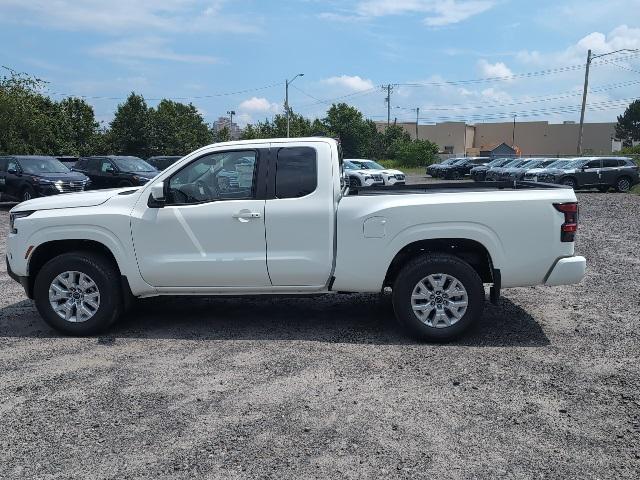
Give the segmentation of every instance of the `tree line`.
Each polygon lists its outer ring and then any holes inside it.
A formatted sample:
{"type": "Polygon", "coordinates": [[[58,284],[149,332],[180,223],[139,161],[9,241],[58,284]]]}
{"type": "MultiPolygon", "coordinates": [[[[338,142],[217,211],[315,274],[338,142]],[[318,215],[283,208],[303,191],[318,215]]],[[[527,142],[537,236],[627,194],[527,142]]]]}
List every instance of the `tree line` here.
{"type": "MultiPolygon", "coordinates": [[[[83,99],[70,97],[57,101],[46,95],[46,82],[28,75],[12,72],[0,78],[0,154],[28,154],[84,156],[95,154],[126,154],[146,158],[153,155],[183,155],[210,143],[229,140],[229,132],[226,128],[216,131],[208,124],[194,105],[163,99],[154,107],[149,107],[143,96],[132,92],[125,101],[117,106],[113,119],[108,126],[101,126],[96,120],[93,107],[83,99]]],[[[377,129],[375,123],[367,119],[354,107],[342,103],[332,105],[323,119],[310,120],[290,111],[290,137],[322,135],[340,139],[345,158],[366,158],[392,160],[407,167],[432,163],[438,150],[437,144],[424,140],[412,140],[402,127],[393,125],[383,131],[377,129]]],[[[272,119],[247,125],[242,134],[242,139],[286,137],[286,115],[278,114],[272,119]]]]}

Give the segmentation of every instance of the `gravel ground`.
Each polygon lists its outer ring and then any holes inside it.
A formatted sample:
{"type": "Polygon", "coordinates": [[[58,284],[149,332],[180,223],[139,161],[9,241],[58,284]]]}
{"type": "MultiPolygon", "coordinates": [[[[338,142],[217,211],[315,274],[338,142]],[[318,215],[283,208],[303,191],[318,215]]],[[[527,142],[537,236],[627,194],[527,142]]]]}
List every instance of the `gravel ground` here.
{"type": "MultiPolygon", "coordinates": [[[[463,339],[448,345],[417,344],[397,331],[389,304],[374,295],[353,295],[305,299],[149,299],[103,338],[64,338],[45,326],[17,284],[0,271],[0,473],[1,479],[186,478],[637,478],[640,467],[640,356],[638,322],[640,315],[640,262],[638,255],[640,195],[580,193],[582,213],[577,251],[588,258],[588,276],[580,286],[507,289],[499,306],[487,305],[483,320],[463,339]]],[[[7,231],[7,209],[0,210],[0,229],[7,231]]]]}

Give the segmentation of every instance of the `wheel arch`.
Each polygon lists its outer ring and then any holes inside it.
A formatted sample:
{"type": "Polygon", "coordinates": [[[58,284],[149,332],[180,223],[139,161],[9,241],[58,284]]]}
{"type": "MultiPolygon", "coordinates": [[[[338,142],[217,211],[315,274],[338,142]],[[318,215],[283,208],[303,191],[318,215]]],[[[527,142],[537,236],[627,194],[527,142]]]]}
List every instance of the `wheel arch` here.
{"type": "Polygon", "coordinates": [[[414,241],[406,245],[396,253],[386,271],[383,287],[392,286],[399,272],[406,263],[417,257],[426,253],[446,253],[461,259],[469,264],[478,274],[484,283],[494,283],[498,280],[499,272],[495,267],[493,259],[488,249],[479,241],[466,238],[433,238],[414,241]]]}

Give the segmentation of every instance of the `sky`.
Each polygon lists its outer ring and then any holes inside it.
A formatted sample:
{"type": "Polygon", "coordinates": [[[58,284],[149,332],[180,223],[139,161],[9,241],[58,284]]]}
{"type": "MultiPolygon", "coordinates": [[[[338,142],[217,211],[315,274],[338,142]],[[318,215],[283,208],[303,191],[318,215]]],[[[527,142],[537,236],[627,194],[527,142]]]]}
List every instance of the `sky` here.
{"type": "MultiPolygon", "coordinates": [[[[392,84],[391,117],[400,121],[414,121],[419,107],[420,123],[451,121],[483,122],[547,120],[554,123],[578,120],[587,50],[600,54],[622,49],[640,49],[640,0],[569,0],[565,1],[463,0],[0,0],[0,65],[47,80],[46,92],[57,100],[66,96],[83,96],[93,105],[99,121],[109,123],[115,110],[131,91],[143,94],[151,107],[162,97],[193,103],[209,123],[232,109],[240,126],[267,118],[283,111],[285,79],[304,73],[290,85],[290,108],[310,118],[322,117],[332,102],[343,101],[359,108],[367,118],[387,121],[384,85],[392,84]]],[[[640,96],[640,52],[623,52],[593,60],[586,122],[614,121],[630,101],[640,96]]]]}

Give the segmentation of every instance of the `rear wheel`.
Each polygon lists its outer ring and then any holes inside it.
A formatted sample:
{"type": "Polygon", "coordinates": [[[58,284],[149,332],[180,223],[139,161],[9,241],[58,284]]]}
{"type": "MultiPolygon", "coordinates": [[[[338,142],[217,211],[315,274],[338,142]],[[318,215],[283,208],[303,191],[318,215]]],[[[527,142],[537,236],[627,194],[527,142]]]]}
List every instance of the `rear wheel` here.
{"type": "Polygon", "coordinates": [[[413,260],[406,264],[399,274],[393,286],[393,306],[398,321],[414,336],[423,340],[446,341],[459,336],[481,316],[484,305],[484,290],[482,281],[476,271],[468,264],[457,257],[445,254],[430,254],[413,260]]]}
{"type": "Polygon", "coordinates": [[[122,312],[123,301],[119,274],[113,263],[102,256],[88,252],[72,252],[55,257],[44,265],[35,279],[34,298],[37,309],[46,323],[60,332],[71,335],[91,335],[104,330],[113,324],[122,312]]]}
{"type": "Polygon", "coordinates": [[[570,177],[565,177],[567,178],[563,178],[560,183],[563,185],[568,186],[575,189],[576,185],[576,182],[574,178],[570,177]]]}
{"type": "Polygon", "coordinates": [[[617,191],[621,193],[625,193],[629,191],[631,188],[631,180],[627,177],[620,177],[616,182],[616,183],[615,187],[617,191]]]}

